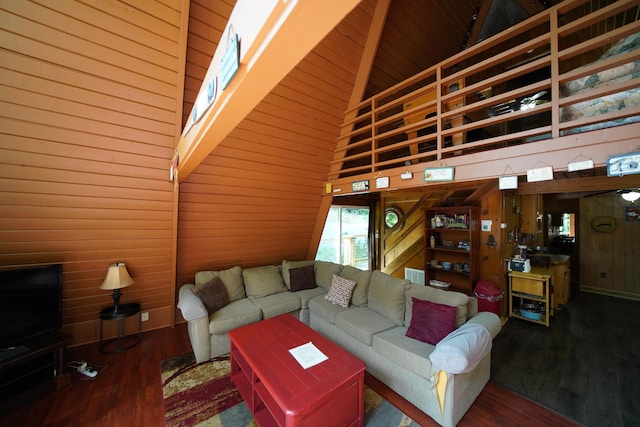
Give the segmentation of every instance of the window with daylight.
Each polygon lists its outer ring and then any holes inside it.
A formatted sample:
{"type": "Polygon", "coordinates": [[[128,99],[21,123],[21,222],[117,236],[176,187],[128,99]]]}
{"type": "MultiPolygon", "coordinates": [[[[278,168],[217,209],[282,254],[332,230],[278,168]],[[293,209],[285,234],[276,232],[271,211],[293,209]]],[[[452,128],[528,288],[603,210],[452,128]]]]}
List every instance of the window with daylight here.
{"type": "Polygon", "coordinates": [[[370,211],[369,207],[351,206],[332,206],[327,217],[316,256],[316,260],[328,261],[346,265],[350,265],[362,269],[369,269],[369,217],[370,211]]]}

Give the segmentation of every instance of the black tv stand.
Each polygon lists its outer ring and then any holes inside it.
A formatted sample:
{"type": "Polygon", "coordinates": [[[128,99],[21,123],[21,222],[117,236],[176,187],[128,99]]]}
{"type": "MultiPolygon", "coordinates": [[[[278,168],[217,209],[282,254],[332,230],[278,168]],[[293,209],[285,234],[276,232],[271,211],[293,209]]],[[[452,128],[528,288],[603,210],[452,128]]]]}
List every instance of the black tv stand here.
{"type": "Polygon", "coordinates": [[[56,389],[56,379],[67,371],[64,354],[67,346],[71,341],[72,337],[60,332],[54,332],[25,340],[8,351],[12,353],[0,356],[0,413],[13,409],[22,402],[39,398],[47,392],[56,389]]]}
{"type": "Polygon", "coordinates": [[[0,363],[4,362],[19,356],[26,353],[30,352],[31,350],[30,348],[24,345],[18,345],[14,347],[0,349],[0,363]]]}

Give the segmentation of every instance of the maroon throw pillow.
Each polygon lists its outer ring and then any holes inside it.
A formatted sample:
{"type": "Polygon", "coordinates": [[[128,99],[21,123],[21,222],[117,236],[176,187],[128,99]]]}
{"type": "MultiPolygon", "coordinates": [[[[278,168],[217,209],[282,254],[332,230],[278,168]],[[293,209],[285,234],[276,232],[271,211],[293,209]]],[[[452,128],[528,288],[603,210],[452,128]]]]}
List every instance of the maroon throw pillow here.
{"type": "Polygon", "coordinates": [[[406,336],[434,345],[435,345],[446,336],[453,331],[455,327],[456,307],[447,305],[434,303],[429,301],[421,300],[412,297],[413,304],[412,309],[412,317],[410,325],[406,333],[406,336]]]}
{"type": "Polygon", "coordinates": [[[217,311],[229,303],[229,298],[227,290],[222,281],[217,275],[203,285],[194,287],[192,292],[198,297],[199,297],[207,309],[208,313],[211,314],[217,311]]]}
{"type": "Polygon", "coordinates": [[[316,287],[314,266],[315,265],[311,264],[303,267],[295,268],[289,270],[290,278],[290,288],[291,292],[299,291],[306,289],[312,289],[316,287]]]}

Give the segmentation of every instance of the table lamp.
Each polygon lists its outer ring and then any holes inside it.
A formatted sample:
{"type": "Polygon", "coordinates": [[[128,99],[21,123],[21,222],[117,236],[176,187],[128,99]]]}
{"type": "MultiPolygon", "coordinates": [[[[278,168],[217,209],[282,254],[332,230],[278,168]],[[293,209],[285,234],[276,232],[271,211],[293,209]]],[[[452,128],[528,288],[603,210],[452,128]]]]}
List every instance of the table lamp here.
{"type": "Polygon", "coordinates": [[[114,313],[118,312],[119,302],[121,295],[120,289],[133,284],[134,282],[127,271],[125,263],[117,262],[109,266],[105,279],[100,287],[103,290],[113,290],[112,296],[114,304],[114,313]]]}

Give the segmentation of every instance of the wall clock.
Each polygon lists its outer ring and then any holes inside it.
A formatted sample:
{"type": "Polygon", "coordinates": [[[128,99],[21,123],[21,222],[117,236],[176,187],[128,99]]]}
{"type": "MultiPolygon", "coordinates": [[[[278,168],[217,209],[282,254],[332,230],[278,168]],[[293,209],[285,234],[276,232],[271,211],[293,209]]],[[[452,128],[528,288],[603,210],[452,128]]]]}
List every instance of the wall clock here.
{"type": "Polygon", "coordinates": [[[613,232],[617,227],[617,222],[615,218],[611,216],[595,216],[591,221],[591,225],[592,229],[598,232],[602,232],[609,233],[613,232]]]}

